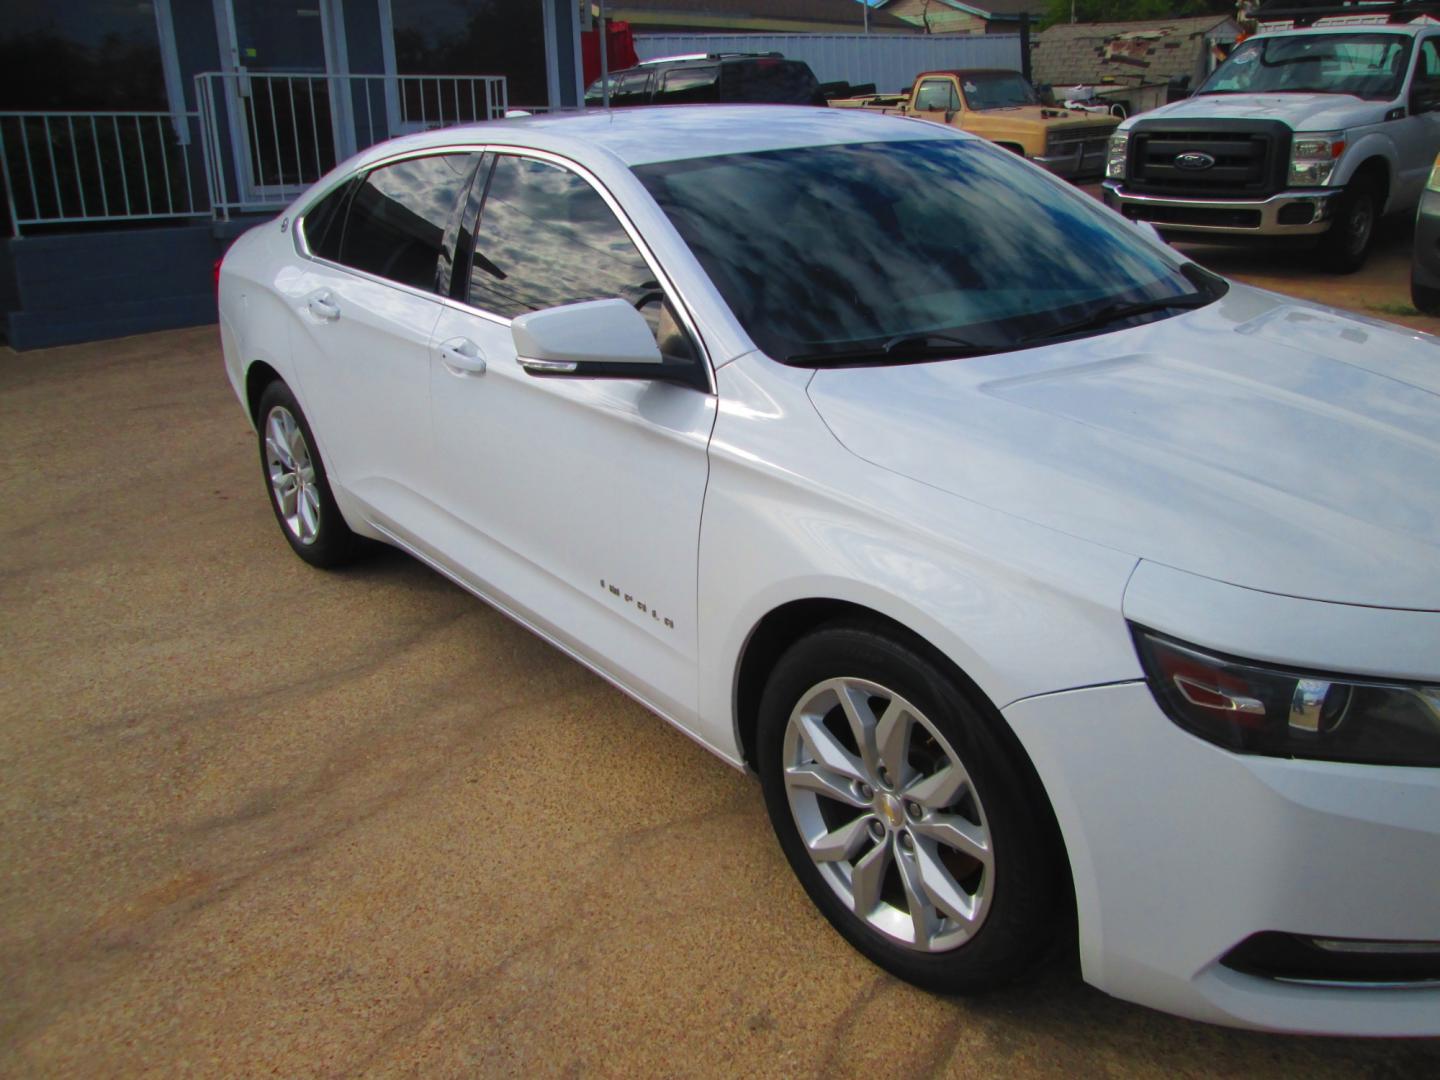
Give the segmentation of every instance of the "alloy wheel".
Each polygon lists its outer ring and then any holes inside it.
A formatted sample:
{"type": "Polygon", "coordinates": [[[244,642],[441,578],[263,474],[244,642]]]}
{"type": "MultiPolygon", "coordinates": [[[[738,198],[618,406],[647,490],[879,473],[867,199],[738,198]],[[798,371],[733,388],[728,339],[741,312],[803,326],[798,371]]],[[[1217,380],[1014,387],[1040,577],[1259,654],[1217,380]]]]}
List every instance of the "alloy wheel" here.
{"type": "Polygon", "coordinates": [[[886,937],[920,952],[941,952],[958,947],[974,936],[988,915],[993,887],[993,858],[990,831],[974,785],[955,751],[926,716],[893,690],[857,677],[822,681],[804,694],[788,720],[783,746],[784,782],[790,809],[804,845],[824,880],[856,917],[886,937]]]}
{"type": "Polygon", "coordinates": [[[314,544],[320,528],[320,496],[314,464],[304,436],[293,414],[283,406],[274,406],[267,416],[265,430],[265,460],[273,497],[288,530],[295,539],[305,545],[314,544]]]}

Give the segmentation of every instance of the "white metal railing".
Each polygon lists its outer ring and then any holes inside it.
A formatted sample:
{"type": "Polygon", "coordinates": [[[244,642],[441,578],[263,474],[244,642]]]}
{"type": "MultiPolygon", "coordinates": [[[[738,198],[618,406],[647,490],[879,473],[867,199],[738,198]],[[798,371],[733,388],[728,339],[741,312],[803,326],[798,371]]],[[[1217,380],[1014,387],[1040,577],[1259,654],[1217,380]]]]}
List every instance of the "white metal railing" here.
{"type": "Polygon", "coordinates": [[[191,126],[198,121],[198,113],[0,111],[0,165],[12,233],[18,237],[26,227],[106,221],[144,220],[209,216],[204,190],[192,175],[191,126]]]}
{"type": "Polygon", "coordinates": [[[424,130],[504,117],[508,104],[507,82],[501,76],[415,75],[342,75],[263,73],[206,73],[195,76],[209,196],[216,217],[279,208],[346,157],[385,139],[424,130]]]}

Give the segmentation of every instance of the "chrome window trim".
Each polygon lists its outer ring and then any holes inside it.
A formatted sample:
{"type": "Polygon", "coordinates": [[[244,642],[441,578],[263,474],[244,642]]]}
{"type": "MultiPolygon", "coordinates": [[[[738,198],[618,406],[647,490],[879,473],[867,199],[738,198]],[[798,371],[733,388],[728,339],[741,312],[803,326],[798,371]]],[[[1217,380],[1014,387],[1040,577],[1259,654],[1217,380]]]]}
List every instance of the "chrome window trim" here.
{"type": "Polygon", "coordinates": [[[709,395],[718,396],[714,364],[708,344],[700,333],[684,295],[666,272],[619,201],[591,171],[577,162],[553,152],[533,148],[486,142],[468,143],[398,152],[366,163],[338,178],[308,202],[293,221],[292,240],[299,256],[329,269],[341,271],[365,280],[387,285],[415,296],[432,300],[463,313],[477,316],[495,324],[508,327],[513,320],[435,292],[423,290],[315,255],[303,237],[306,212],[342,185],[365,173],[406,160],[459,153],[503,154],[540,160],[577,175],[595,190],[613,213],[647,264],[700,353],[698,360],[705,372],[709,395]]]}

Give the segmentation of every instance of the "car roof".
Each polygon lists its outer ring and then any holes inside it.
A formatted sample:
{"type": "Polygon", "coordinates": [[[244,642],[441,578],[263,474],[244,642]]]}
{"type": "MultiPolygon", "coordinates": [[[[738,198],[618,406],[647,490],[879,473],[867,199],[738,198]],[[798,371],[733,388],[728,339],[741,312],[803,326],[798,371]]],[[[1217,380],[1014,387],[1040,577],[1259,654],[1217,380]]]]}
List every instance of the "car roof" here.
{"type": "Polygon", "coordinates": [[[1363,34],[1386,33],[1410,36],[1416,36],[1424,30],[1436,24],[1428,23],[1350,23],[1286,29],[1263,30],[1253,35],[1253,38],[1267,38],[1283,36],[1341,34],[1363,34]]]}
{"type": "Polygon", "coordinates": [[[354,163],[358,165],[402,151],[438,148],[471,142],[501,144],[553,152],[587,165],[604,156],[630,166],[735,153],[746,153],[808,146],[866,142],[969,138],[957,130],[920,120],[875,114],[858,110],[800,106],[707,104],[560,113],[507,119],[440,129],[387,142],[371,148],[354,163]]]}

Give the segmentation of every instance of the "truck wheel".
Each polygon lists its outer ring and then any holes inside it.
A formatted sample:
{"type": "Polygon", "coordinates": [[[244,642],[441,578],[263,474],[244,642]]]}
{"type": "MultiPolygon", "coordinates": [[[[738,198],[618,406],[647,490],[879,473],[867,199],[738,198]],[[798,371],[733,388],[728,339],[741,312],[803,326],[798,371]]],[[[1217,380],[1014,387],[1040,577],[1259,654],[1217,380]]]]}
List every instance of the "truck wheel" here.
{"type": "Polygon", "coordinates": [[[1348,187],[1342,195],[1330,228],[1322,237],[1322,251],[1326,267],[1334,273],[1347,274],[1357,271],[1365,262],[1373,242],[1380,211],[1379,192],[1374,184],[1364,180],[1358,180],[1348,187]]]}

